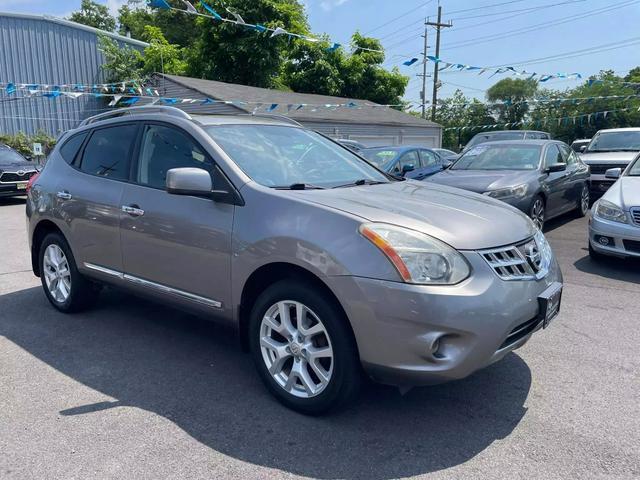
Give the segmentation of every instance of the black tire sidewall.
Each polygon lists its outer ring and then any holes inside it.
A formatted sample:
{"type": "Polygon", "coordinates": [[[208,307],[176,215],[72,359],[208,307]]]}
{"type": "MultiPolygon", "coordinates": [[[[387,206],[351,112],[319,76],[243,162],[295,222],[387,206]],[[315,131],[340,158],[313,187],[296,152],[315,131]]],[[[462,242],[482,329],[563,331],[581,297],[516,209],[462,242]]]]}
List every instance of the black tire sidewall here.
{"type": "Polygon", "coordinates": [[[580,195],[578,200],[578,204],[577,211],[579,216],[582,217],[586,216],[589,211],[589,205],[591,201],[589,185],[588,184],[584,184],[580,192],[580,195]],[[586,189],[589,195],[589,202],[587,203],[587,207],[585,211],[582,210],[582,196],[585,189],[586,189]]]}
{"type": "Polygon", "coordinates": [[[337,408],[352,398],[359,387],[360,375],[359,361],[352,332],[342,311],[335,305],[335,301],[325,294],[302,283],[289,280],[285,280],[276,283],[266,289],[257,299],[251,312],[249,328],[249,345],[252,356],[260,377],[272,394],[287,406],[304,414],[315,415],[337,408]],[[334,358],[332,378],[323,392],[312,398],[298,398],[288,393],[273,379],[264,362],[260,347],[260,329],[261,321],[267,309],[279,301],[285,300],[299,301],[312,310],[324,324],[331,341],[334,358]]]}
{"type": "Polygon", "coordinates": [[[546,221],[546,203],[544,199],[541,195],[536,195],[533,199],[529,208],[529,212],[528,214],[529,218],[533,219],[533,210],[536,203],[539,199],[542,202],[544,210],[543,211],[544,215],[543,217],[543,221],[540,229],[542,230],[546,221]]]}

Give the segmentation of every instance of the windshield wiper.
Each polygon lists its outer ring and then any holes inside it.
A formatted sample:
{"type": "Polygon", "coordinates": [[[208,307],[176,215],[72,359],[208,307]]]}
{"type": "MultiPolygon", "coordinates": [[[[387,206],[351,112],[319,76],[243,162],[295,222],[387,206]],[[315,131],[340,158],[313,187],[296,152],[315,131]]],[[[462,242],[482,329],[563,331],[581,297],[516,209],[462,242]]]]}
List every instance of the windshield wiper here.
{"type": "Polygon", "coordinates": [[[326,189],[326,187],[324,187],[307,183],[294,183],[288,186],[276,186],[270,187],[275,189],[290,190],[305,190],[322,189],[326,189]]]}
{"type": "Polygon", "coordinates": [[[377,181],[364,179],[360,179],[349,183],[338,185],[331,188],[341,188],[355,186],[370,185],[385,184],[390,182],[382,181],[377,181]]]}

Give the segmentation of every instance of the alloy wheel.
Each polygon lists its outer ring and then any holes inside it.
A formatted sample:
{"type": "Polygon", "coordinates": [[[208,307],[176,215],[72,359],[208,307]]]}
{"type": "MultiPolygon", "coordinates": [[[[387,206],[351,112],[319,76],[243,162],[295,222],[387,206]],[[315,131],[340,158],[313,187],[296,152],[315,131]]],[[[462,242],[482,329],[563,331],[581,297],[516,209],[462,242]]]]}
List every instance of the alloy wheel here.
{"type": "Polygon", "coordinates": [[[544,224],[545,216],[545,208],[543,200],[541,198],[537,198],[534,203],[531,209],[531,219],[538,229],[542,229],[544,224]]]}
{"type": "Polygon", "coordinates": [[[279,386],[292,395],[301,398],[310,398],[319,395],[327,386],[331,380],[334,368],[334,356],[331,341],[325,326],[317,315],[305,305],[296,301],[280,301],[267,309],[261,321],[260,332],[260,346],[262,358],[269,373],[279,386]]]}
{"type": "Polygon", "coordinates": [[[50,244],[46,249],[44,253],[43,264],[44,268],[43,272],[46,285],[51,296],[57,303],[63,303],[68,299],[71,292],[71,274],[68,261],[62,249],[57,244],[50,244]]]}
{"type": "Polygon", "coordinates": [[[581,205],[580,203],[581,212],[583,215],[587,213],[589,209],[590,198],[589,187],[585,185],[583,188],[581,195],[581,205]]]}

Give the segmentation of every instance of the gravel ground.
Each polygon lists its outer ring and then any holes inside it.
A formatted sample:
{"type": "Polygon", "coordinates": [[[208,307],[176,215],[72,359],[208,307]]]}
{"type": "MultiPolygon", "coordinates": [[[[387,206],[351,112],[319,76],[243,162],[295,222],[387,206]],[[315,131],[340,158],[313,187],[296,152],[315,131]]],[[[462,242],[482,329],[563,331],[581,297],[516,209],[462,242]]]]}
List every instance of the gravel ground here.
{"type": "Polygon", "coordinates": [[[324,418],[308,418],[289,411],[274,401],[261,385],[248,356],[241,352],[233,329],[114,291],[105,292],[95,310],[65,317],[50,307],[30,266],[25,227],[23,200],[0,200],[0,479],[173,478],[341,478],[384,479],[402,477],[441,478],[545,478],[640,478],[640,263],[613,260],[602,266],[589,261],[586,249],[587,220],[564,217],[549,224],[546,232],[562,265],[566,283],[561,315],[520,350],[466,380],[435,387],[415,389],[402,397],[394,388],[368,385],[353,408],[324,418]]]}

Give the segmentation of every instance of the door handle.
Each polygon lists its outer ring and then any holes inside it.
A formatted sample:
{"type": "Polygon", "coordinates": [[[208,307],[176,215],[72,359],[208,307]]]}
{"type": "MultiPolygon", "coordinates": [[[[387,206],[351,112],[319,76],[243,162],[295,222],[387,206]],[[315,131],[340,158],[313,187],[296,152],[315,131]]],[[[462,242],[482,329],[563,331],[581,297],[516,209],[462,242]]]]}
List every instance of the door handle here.
{"type": "Polygon", "coordinates": [[[70,200],[72,199],[72,195],[69,192],[65,191],[59,191],[61,192],[57,192],[56,197],[62,200],[70,200]]]}
{"type": "Polygon", "coordinates": [[[121,209],[124,212],[132,216],[136,217],[144,215],[145,212],[136,205],[130,205],[128,206],[122,206],[121,209]]]}

